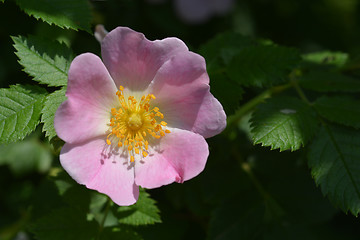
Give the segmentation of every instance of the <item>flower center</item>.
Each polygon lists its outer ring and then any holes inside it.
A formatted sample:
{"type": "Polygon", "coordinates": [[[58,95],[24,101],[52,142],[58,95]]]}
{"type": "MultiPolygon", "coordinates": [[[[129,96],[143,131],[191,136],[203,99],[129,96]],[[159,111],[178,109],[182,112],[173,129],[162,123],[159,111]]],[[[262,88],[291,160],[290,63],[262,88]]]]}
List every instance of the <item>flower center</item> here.
{"type": "Polygon", "coordinates": [[[138,113],[133,113],[129,116],[127,124],[130,129],[134,131],[136,131],[140,129],[142,127],[143,123],[142,118],[141,120],[141,115],[138,113]]]}
{"type": "Polygon", "coordinates": [[[112,108],[111,111],[110,127],[111,131],[108,135],[106,141],[109,146],[113,142],[117,142],[117,146],[124,148],[129,152],[131,162],[135,162],[135,154],[145,158],[148,154],[149,138],[153,138],[158,139],[165,136],[166,133],[170,133],[170,131],[165,128],[167,124],[164,120],[158,123],[159,118],[163,120],[164,116],[157,107],[150,108],[150,101],[156,98],[153,94],[143,95],[139,103],[132,95],[126,100],[123,92],[125,88],[121,85],[115,95],[117,95],[121,106],[118,108],[112,108]]]}

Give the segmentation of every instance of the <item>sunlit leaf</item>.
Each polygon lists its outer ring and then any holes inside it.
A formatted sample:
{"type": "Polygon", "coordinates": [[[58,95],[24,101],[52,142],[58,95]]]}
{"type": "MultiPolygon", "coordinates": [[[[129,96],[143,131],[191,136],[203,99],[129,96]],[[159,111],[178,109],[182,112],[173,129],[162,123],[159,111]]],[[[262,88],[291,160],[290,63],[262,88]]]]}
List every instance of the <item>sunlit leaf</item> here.
{"type": "Polygon", "coordinates": [[[271,99],[265,103],[258,106],[259,107],[255,110],[251,119],[251,132],[253,136],[253,140],[255,144],[262,144],[262,146],[269,146],[273,149],[280,149],[280,151],[289,150],[293,151],[298,149],[306,144],[314,134],[317,128],[317,121],[314,113],[310,107],[298,99],[297,98],[283,97],[279,97],[271,99]]]}
{"type": "Polygon", "coordinates": [[[150,198],[149,194],[142,190],[140,193],[139,200],[133,205],[129,206],[125,206],[118,208],[118,214],[119,222],[130,225],[147,225],[149,224],[160,223],[161,221],[159,213],[159,210],[155,204],[156,202],[150,198]]]}
{"type": "Polygon", "coordinates": [[[67,73],[73,56],[72,51],[63,44],[58,43],[60,42],[46,40],[41,38],[32,36],[28,38],[20,36],[18,37],[12,37],[14,42],[14,46],[17,50],[16,54],[20,59],[19,63],[24,67],[24,71],[34,78],[34,80],[40,83],[49,85],[50,86],[63,86],[67,85],[67,73]]]}
{"type": "Polygon", "coordinates": [[[323,66],[321,65],[330,66],[334,66],[338,68],[343,67],[347,62],[349,57],[347,53],[339,52],[322,51],[320,52],[316,52],[302,55],[303,60],[308,64],[312,64],[318,66],[323,66]]]}
{"type": "Polygon", "coordinates": [[[64,28],[68,28],[76,30],[81,29],[90,32],[90,28],[91,14],[89,2],[86,0],[16,0],[16,2],[20,7],[24,11],[29,15],[34,17],[37,19],[41,19],[49,24],[54,24],[60,27],[64,28]]]}
{"type": "Polygon", "coordinates": [[[41,111],[46,94],[45,90],[41,88],[33,86],[14,85],[7,89],[0,89],[0,142],[14,142],[22,139],[34,130],[39,122],[41,111]]]}
{"type": "Polygon", "coordinates": [[[45,134],[49,139],[50,141],[54,136],[55,138],[56,134],[54,126],[54,119],[57,108],[59,107],[62,102],[66,100],[66,98],[65,93],[66,89],[62,89],[57,91],[56,91],[48,95],[45,100],[43,110],[42,108],[42,113],[41,122],[44,123],[43,127],[43,131],[47,134],[45,134]]]}

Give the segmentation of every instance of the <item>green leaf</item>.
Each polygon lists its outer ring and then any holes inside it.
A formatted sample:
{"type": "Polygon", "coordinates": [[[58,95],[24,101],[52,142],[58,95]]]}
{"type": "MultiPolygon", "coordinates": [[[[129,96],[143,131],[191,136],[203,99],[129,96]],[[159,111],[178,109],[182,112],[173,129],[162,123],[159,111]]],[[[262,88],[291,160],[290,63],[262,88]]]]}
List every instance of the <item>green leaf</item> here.
{"type": "Polygon", "coordinates": [[[44,89],[38,87],[17,85],[14,85],[7,89],[0,89],[0,142],[14,142],[22,139],[34,130],[37,125],[38,125],[42,108],[46,93],[44,89]]]}
{"type": "Polygon", "coordinates": [[[317,185],[320,185],[322,192],[337,206],[346,212],[349,211],[356,216],[357,216],[360,211],[360,131],[356,131],[353,129],[348,129],[344,127],[326,126],[321,129],[319,134],[312,143],[308,155],[308,162],[314,179],[317,185]]]}
{"type": "Polygon", "coordinates": [[[38,138],[28,138],[23,141],[15,143],[9,144],[0,145],[0,165],[7,164],[11,170],[14,174],[20,176],[29,173],[35,172],[44,173],[50,169],[52,160],[52,154],[49,147],[44,144],[39,142],[38,138]]]}
{"type": "Polygon", "coordinates": [[[347,62],[349,57],[347,53],[337,52],[323,51],[321,52],[310,53],[308,54],[302,55],[302,57],[305,63],[314,65],[318,66],[319,65],[325,65],[334,66],[338,68],[343,67],[347,62]]]}
{"type": "Polygon", "coordinates": [[[64,207],[59,209],[54,210],[45,216],[36,221],[31,228],[38,240],[39,239],[58,240],[63,240],[65,239],[70,240],[89,239],[93,239],[97,236],[99,225],[94,221],[87,221],[85,212],[80,212],[75,209],[68,207],[64,207]]]}
{"type": "Polygon", "coordinates": [[[212,74],[214,75],[210,75],[211,81],[210,79],[211,91],[213,95],[220,101],[227,115],[233,114],[238,107],[241,99],[244,92],[243,88],[238,84],[234,82],[230,79],[224,74],[212,74]]]}
{"type": "Polygon", "coordinates": [[[320,92],[335,92],[339,91],[346,92],[360,92],[360,80],[335,72],[321,71],[312,71],[305,74],[299,78],[299,83],[301,87],[320,92]]]}
{"type": "Polygon", "coordinates": [[[236,82],[246,86],[258,86],[258,87],[274,85],[285,81],[292,68],[296,66],[300,61],[300,56],[297,50],[290,48],[271,45],[267,45],[265,46],[252,46],[244,49],[237,54],[231,61],[228,67],[228,74],[231,79],[236,82]]]}
{"type": "Polygon", "coordinates": [[[67,86],[67,75],[70,64],[73,58],[73,54],[71,50],[64,45],[58,42],[46,40],[38,37],[31,36],[27,38],[20,36],[18,37],[12,37],[14,42],[14,46],[17,50],[16,54],[20,59],[19,63],[24,67],[24,71],[34,78],[35,81],[50,86],[67,86]]]}
{"type": "Polygon", "coordinates": [[[297,98],[283,97],[271,98],[268,102],[267,102],[258,106],[251,119],[251,132],[253,135],[254,144],[262,143],[262,146],[271,146],[271,149],[279,149],[282,151],[290,149],[292,151],[296,150],[305,145],[315,132],[317,128],[317,121],[314,113],[310,107],[298,99],[297,98]]]}
{"type": "Polygon", "coordinates": [[[16,2],[24,12],[31,16],[35,17],[37,19],[41,19],[49,24],[54,24],[62,28],[72,29],[76,30],[81,29],[86,31],[91,32],[90,26],[91,18],[90,3],[86,0],[24,0],[16,0],[16,2]]]}
{"type": "Polygon", "coordinates": [[[66,89],[62,89],[52,93],[47,96],[43,106],[42,113],[41,122],[45,124],[43,126],[43,130],[46,134],[44,135],[50,139],[48,140],[50,140],[57,135],[56,134],[54,127],[54,119],[56,111],[60,105],[60,104],[66,100],[66,96],[65,95],[66,89]]]}
{"type": "Polygon", "coordinates": [[[360,101],[349,97],[339,97],[341,96],[334,97],[330,97],[324,96],[319,98],[315,101],[314,106],[320,115],[325,118],[333,122],[337,123],[356,128],[360,128],[360,101]]]}
{"type": "Polygon", "coordinates": [[[237,33],[228,32],[219,34],[205,44],[201,46],[200,50],[200,54],[206,59],[207,63],[207,68],[210,74],[220,68],[229,63],[233,56],[234,56],[246,47],[252,46],[256,43],[250,38],[237,33]]]}
{"type": "Polygon", "coordinates": [[[1,3],[4,3],[5,0],[0,0],[1,3]]]}
{"type": "Polygon", "coordinates": [[[156,202],[150,198],[149,194],[142,190],[140,192],[139,200],[134,205],[130,206],[125,206],[118,208],[118,214],[119,222],[125,224],[138,226],[136,225],[145,225],[157,223],[161,223],[160,215],[159,214],[159,210],[155,204],[156,202]]]}

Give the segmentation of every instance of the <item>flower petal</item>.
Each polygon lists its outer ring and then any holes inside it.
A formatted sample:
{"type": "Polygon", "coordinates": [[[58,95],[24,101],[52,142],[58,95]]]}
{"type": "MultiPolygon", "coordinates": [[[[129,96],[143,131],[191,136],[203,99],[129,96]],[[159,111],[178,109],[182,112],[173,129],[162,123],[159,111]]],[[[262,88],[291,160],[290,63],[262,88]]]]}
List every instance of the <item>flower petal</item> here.
{"type": "Polygon", "coordinates": [[[98,136],[105,134],[108,129],[107,123],[109,123],[111,107],[117,106],[118,102],[116,96],[116,86],[100,58],[93,54],[87,53],[79,56],[74,59],[70,67],[68,85],[66,95],[68,98],[58,109],[55,115],[54,125],[57,133],[60,138],[67,142],[72,143],[85,141],[98,136]]]}
{"type": "Polygon", "coordinates": [[[205,140],[202,136],[189,131],[177,129],[171,129],[171,132],[160,140],[157,150],[152,153],[141,161],[137,162],[135,166],[135,183],[145,188],[154,188],[171,183],[175,181],[181,183],[198,175],[204,169],[209,153],[208,146],[205,140]]]}
{"type": "Polygon", "coordinates": [[[136,32],[131,29],[124,27],[118,27],[106,35],[102,43],[102,58],[111,75],[118,86],[121,85],[133,91],[144,91],[152,80],[158,70],[169,58],[182,51],[188,51],[188,49],[182,41],[176,38],[167,38],[162,40],[148,41],[142,33],[136,32]]]}
{"type": "Polygon", "coordinates": [[[213,96],[210,92],[209,82],[209,78],[206,71],[206,67],[204,58],[197,54],[190,52],[179,53],[168,61],[160,68],[151,85],[149,92],[153,93],[158,98],[153,102],[154,106],[158,106],[168,122],[169,126],[192,131],[205,137],[205,138],[213,136],[221,132],[226,127],[226,115],[221,105],[213,96]]]}
{"type": "Polygon", "coordinates": [[[61,164],[71,177],[79,183],[87,186],[88,188],[96,190],[107,195],[118,205],[131,205],[137,201],[139,193],[138,187],[134,183],[134,169],[126,164],[127,160],[123,159],[118,155],[109,151],[104,139],[97,139],[81,144],[72,144],[66,143],[61,151],[60,158],[61,164]]]}

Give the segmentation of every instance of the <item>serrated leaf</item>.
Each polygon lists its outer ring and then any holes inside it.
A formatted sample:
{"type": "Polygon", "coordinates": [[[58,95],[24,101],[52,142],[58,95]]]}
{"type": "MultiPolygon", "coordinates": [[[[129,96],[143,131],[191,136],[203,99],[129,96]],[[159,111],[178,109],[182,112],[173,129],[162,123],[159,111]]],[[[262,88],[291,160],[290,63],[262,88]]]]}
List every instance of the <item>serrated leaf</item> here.
{"type": "Polygon", "coordinates": [[[118,214],[119,222],[125,224],[138,226],[139,225],[145,225],[157,223],[160,223],[161,221],[159,213],[159,210],[155,204],[156,202],[150,198],[149,194],[142,190],[140,193],[139,200],[134,205],[130,206],[125,206],[118,208],[118,214]]]}
{"type": "Polygon", "coordinates": [[[58,42],[46,40],[38,37],[32,36],[26,38],[22,36],[17,37],[12,37],[15,49],[17,50],[16,54],[20,59],[19,63],[24,67],[24,71],[34,78],[35,81],[50,86],[67,86],[67,75],[70,64],[73,58],[73,54],[71,50],[64,45],[58,42]]]}
{"type": "Polygon", "coordinates": [[[305,74],[299,78],[299,83],[301,87],[315,91],[322,92],[335,92],[339,91],[346,92],[360,92],[360,80],[335,72],[321,71],[312,71],[305,74]]]}
{"type": "Polygon", "coordinates": [[[43,130],[46,134],[44,135],[50,139],[48,140],[50,140],[57,135],[56,134],[54,127],[54,119],[56,111],[60,105],[60,104],[66,100],[66,96],[65,95],[66,89],[63,89],[56,91],[47,96],[43,106],[42,113],[41,122],[45,124],[43,126],[43,130]]]}
{"type": "Polygon", "coordinates": [[[349,57],[347,53],[337,52],[324,51],[320,52],[316,52],[302,55],[303,60],[308,64],[323,65],[334,66],[338,68],[343,67],[346,63],[347,62],[349,57]]]}
{"type": "Polygon", "coordinates": [[[0,89],[0,142],[14,142],[22,139],[35,129],[39,122],[41,111],[46,93],[44,89],[37,87],[30,86],[14,85],[7,89],[0,89]]]}
{"type": "Polygon", "coordinates": [[[229,63],[233,56],[234,56],[243,49],[250,46],[254,45],[254,41],[250,38],[237,33],[228,32],[219,34],[205,44],[201,46],[200,50],[200,54],[206,59],[207,63],[207,68],[210,73],[215,71],[225,65],[229,63]]]}
{"type": "Polygon", "coordinates": [[[271,98],[268,102],[267,102],[258,106],[259,107],[255,110],[251,119],[251,132],[253,136],[254,144],[262,144],[262,146],[269,146],[273,149],[280,149],[280,151],[289,150],[293,151],[298,149],[306,144],[314,134],[317,128],[317,120],[314,113],[310,107],[298,99],[297,98],[283,97],[271,98]]]}
{"type": "Polygon", "coordinates": [[[317,185],[320,185],[322,192],[337,206],[345,212],[349,211],[356,216],[360,213],[360,209],[360,132],[350,129],[332,126],[327,126],[322,128],[319,134],[311,144],[308,155],[308,162],[313,176],[317,185]]]}
{"type": "Polygon", "coordinates": [[[325,118],[333,122],[337,123],[356,128],[360,128],[360,101],[354,99],[350,97],[339,97],[341,96],[334,97],[330,97],[324,96],[319,98],[315,101],[314,106],[320,115],[325,118]]]}
{"type": "Polygon", "coordinates": [[[69,240],[90,239],[94,239],[97,235],[99,229],[98,224],[94,221],[87,221],[86,217],[86,213],[80,212],[75,209],[67,207],[64,207],[59,209],[54,210],[45,216],[36,221],[31,228],[32,231],[38,239],[57,240],[62,240],[66,239],[69,240]]]}
{"type": "Polygon", "coordinates": [[[237,54],[229,63],[228,70],[229,77],[236,82],[246,86],[258,86],[258,87],[275,85],[285,81],[292,68],[296,66],[300,61],[300,56],[297,50],[290,48],[271,45],[264,46],[252,46],[244,49],[237,54]]]}
{"type": "Polygon", "coordinates": [[[85,0],[25,0],[16,0],[16,2],[24,12],[31,16],[35,17],[37,19],[41,19],[49,24],[54,24],[62,28],[68,28],[76,30],[81,29],[86,31],[91,32],[90,26],[91,18],[91,14],[89,2],[85,0]]]}

